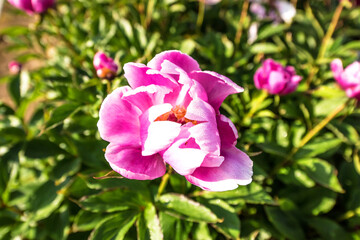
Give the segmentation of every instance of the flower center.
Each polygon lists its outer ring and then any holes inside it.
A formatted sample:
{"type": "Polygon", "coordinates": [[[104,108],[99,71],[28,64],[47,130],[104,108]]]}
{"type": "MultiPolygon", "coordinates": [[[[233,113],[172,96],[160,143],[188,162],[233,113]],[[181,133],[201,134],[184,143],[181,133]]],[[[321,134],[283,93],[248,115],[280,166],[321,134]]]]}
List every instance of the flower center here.
{"type": "Polygon", "coordinates": [[[186,111],[185,107],[176,105],[178,106],[173,107],[170,111],[161,115],[154,120],[157,121],[171,121],[175,122],[180,123],[183,125],[189,122],[193,123],[195,125],[199,123],[195,120],[191,120],[186,118],[185,119],[186,111]]]}

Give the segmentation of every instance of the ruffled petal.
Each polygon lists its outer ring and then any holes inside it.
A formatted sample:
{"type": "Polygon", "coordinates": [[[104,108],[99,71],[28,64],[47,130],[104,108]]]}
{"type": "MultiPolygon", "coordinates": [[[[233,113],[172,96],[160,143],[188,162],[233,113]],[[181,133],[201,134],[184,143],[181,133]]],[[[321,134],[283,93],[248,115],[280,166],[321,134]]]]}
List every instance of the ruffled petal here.
{"type": "Polygon", "coordinates": [[[171,89],[163,86],[153,85],[149,85],[147,86],[142,86],[138,87],[131,91],[128,91],[123,95],[122,99],[127,101],[132,104],[136,106],[143,112],[144,112],[152,106],[164,103],[164,97],[172,91],[171,89]]]}
{"type": "Polygon", "coordinates": [[[273,71],[272,71],[269,76],[268,84],[268,90],[270,94],[279,94],[284,88],[287,82],[285,81],[283,72],[273,71]]]}
{"type": "Polygon", "coordinates": [[[139,118],[141,111],[136,107],[130,103],[122,99],[123,94],[128,91],[132,90],[128,87],[122,87],[115,90],[107,96],[101,106],[99,114],[99,120],[97,124],[100,134],[101,138],[107,141],[123,145],[134,146],[140,146],[140,125],[139,118]]]}
{"type": "Polygon", "coordinates": [[[25,11],[30,14],[34,12],[33,6],[32,5],[31,0],[8,0],[10,4],[11,4],[15,7],[25,11]]]}
{"type": "Polygon", "coordinates": [[[52,7],[55,1],[53,0],[31,0],[34,11],[40,13],[45,11],[49,8],[52,7]]]}
{"type": "Polygon", "coordinates": [[[299,83],[302,79],[303,78],[297,75],[293,76],[292,76],[290,81],[286,83],[285,87],[284,88],[280,93],[282,95],[288,94],[295,91],[299,84],[299,83]]]}
{"type": "Polygon", "coordinates": [[[194,138],[196,142],[200,147],[200,149],[213,154],[218,155],[220,154],[220,139],[217,127],[216,120],[215,116],[216,116],[214,109],[207,103],[199,99],[194,99],[189,105],[186,113],[185,118],[192,120],[198,121],[198,124],[193,126],[194,127],[189,128],[190,136],[194,138]]]}
{"type": "Polygon", "coordinates": [[[153,121],[158,117],[165,113],[169,112],[172,107],[170,104],[163,104],[161,105],[157,105],[150,108],[143,114],[140,117],[141,128],[140,129],[140,135],[142,146],[142,154],[145,156],[151,155],[161,151],[165,149],[171,145],[176,137],[179,135],[181,128],[181,124],[179,123],[168,121],[153,121]]]}
{"type": "Polygon", "coordinates": [[[191,175],[186,176],[186,179],[191,183],[200,187],[205,190],[216,191],[224,191],[236,189],[240,185],[244,185],[249,184],[252,180],[252,173],[253,175],[252,166],[253,164],[250,158],[243,152],[238,149],[234,146],[230,146],[230,147],[222,149],[222,155],[225,159],[222,164],[218,167],[209,168],[207,167],[200,167],[195,170],[191,175]]]}
{"type": "Polygon", "coordinates": [[[164,86],[172,89],[178,86],[178,83],[169,75],[162,73],[155,69],[152,69],[143,64],[139,63],[126,63],[124,66],[124,70],[125,74],[124,75],[127,80],[129,84],[132,88],[136,88],[141,86],[145,86],[153,84],[155,85],[164,86]]]}
{"type": "Polygon", "coordinates": [[[341,60],[339,59],[334,59],[331,63],[331,69],[333,73],[335,79],[338,80],[338,79],[343,71],[343,65],[341,60]]]}
{"type": "Polygon", "coordinates": [[[153,69],[155,69],[165,73],[173,73],[172,71],[168,72],[167,71],[174,69],[172,68],[168,68],[169,65],[165,63],[164,68],[165,66],[164,70],[162,65],[166,60],[176,65],[181,68],[186,72],[198,71],[200,70],[199,65],[196,60],[195,60],[186,54],[183,53],[179,51],[173,50],[169,51],[165,51],[156,55],[150,62],[148,62],[147,66],[153,69]]]}
{"type": "Polygon", "coordinates": [[[109,163],[112,169],[120,174],[125,177],[130,179],[145,180],[150,180],[163,176],[166,170],[166,166],[162,158],[159,154],[148,156],[142,156],[140,148],[124,148],[118,145],[112,143],[108,145],[106,150],[105,157],[109,163]]]}
{"type": "Polygon", "coordinates": [[[205,90],[207,94],[208,98],[208,102],[213,106],[213,108],[217,110],[228,95],[237,93],[245,91],[244,89],[236,84],[228,78],[222,75],[215,72],[209,71],[196,71],[198,72],[193,72],[189,74],[190,77],[201,84],[205,90]]]}
{"type": "Polygon", "coordinates": [[[221,141],[221,145],[231,145],[235,146],[237,141],[238,135],[238,134],[237,130],[235,126],[231,121],[230,119],[223,115],[218,115],[217,118],[217,124],[220,137],[221,141]]]}
{"type": "Polygon", "coordinates": [[[187,175],[192,173],[196,168],[200,167],[204,160],[207,154],[207,152],[200,150],[199,146],[196,143],[193,138],[188,139],[184,138],[178,140],[171,145],[162,155],[165,162],[171,165],[174,170],[181,175],[187,175]]]}

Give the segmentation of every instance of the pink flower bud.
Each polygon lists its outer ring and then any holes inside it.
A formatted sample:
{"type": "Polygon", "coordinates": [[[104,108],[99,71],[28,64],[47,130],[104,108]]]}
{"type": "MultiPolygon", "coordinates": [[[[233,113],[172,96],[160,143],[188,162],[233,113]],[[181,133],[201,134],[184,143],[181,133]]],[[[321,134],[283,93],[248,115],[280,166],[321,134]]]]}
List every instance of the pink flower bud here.
{"type": "Polygon", "coordinates": [[[331,69],[333,73],[335,79],[341,87],[343,89],[344,89],[348,97],[353,98],[360,100],[360,62],[355,61],[344,69],[342,63],[343,62],[339,59],[334,59],[331,63],[331,69]]]}
{"type": "Polygon", "coordinates": [[[254,81],[256,88],[261,89],[266,89],[270,94],[274,94],[285,95],[295,91],[298,85],[302,78],[301,76],[296,75],[295,70],[292,66],[288,66],[284,67],[279,63],[272,59],[268,59],[263,62],[263,64],[256,72],[254,76],[254,81]]]}
{"type": "Polygon", "coordinates": [[[46,10],[54,5],[55,1],[56,0],[8,0],[9,3],[13,5],[13,6],[26,12],[29,14],[37,13],[41,13],[46,11],[46,10]]]}
{"type": "Polygon", "coordinates": [[[18,74],[21,70],[22,65],[18,62],[16,61],[12,61],[8,64],[8,68],[10,73],[16,75],[14,74],[18,74]]]}
{"type": "Polygon", "coordinates": [[[112,58],[106,56],[106,54],[102,52],[97,52],[94,57],[93,62],[94,68],[96,69],[97,75],[99,78],[106,79],[110,80],[114,78],[116,75],[118,68],[117,64],[116,64],[112,58]]]}

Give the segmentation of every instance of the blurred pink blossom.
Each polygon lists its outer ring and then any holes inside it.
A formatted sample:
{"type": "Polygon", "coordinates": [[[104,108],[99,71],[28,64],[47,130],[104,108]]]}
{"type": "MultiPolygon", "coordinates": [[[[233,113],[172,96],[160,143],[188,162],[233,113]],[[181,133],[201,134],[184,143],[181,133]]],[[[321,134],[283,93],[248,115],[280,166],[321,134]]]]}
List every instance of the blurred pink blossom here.
{"type": "Polygon", "coordinates": [[[22,66],[19,62],[15,61],[11,61],[10,63],[9,61],[8,68],[10,73],[12,74],[16,74],[20,73],[22,66]]]}
{"type": "Polygon", "coordinates": [[[234,189],[239,185],[249,184],[252,180],[252,161],[245,153],[236,148],[236,144],[238,136],[237,130],[231,121],[219,112],[219,108],[224,99],[231,94],[242,92],[244,90],[226,77],[215,72],[201,70],[197,62],[189,56],[178,51],[166,51],[157,55],[146,65],[138,63],[128,63],[124,65],[125,76],[130,86],[120,87],[107,96],[100,109],[98,127],[101,137],[105,140],[110,142],[106,150],[105,157],[112,168],[126,178],[142,180],[159,178],[166,172],[166,162],[178,173],[185,176],[188,181],[206,190],[219,191],[234,189]]]}
{"type": "Polygon", "coordinates": [[[100,78],[112,80],[116,75],[118,68],[117,64],[116,64],[112,58],[108,57],[107,56],[106,54],[100,51],[96,53],[93,60],[93,65],[96,70],[97,76],[100,78]]]}
{"type": "Polygon", "coordinates": [[[263,62],[261,67],[257,70],[254,76],[254,82],[257,89],[263,89],[267,90],[270,94],[274,94],[285,95],[295,91],[298,85],[302,78],[301,76],[296,75],[294,67],[290,66],[283,67],[280,63],[277,62],[272,59],[268,59],[263,62]]]}
{"type": "Polygon", "coordinates": [[[331,69],[333,73],[335,80],[338,82],[342,89],[344,89],[348,97],[353,98],[360,100],[360,62],[355,61],[344,69],[343,70],[343,65],[341,60],[340,59],[336,59],[331,62],[331,69]]]}
{"type": "Polygon", "coordinates": [[[22,10],[28,13],[28,14],[39,13],[45,12],[46,10],[54,5],[55,1],[56,0],[8,0],[8,2],[17,8],[22,10]]]}

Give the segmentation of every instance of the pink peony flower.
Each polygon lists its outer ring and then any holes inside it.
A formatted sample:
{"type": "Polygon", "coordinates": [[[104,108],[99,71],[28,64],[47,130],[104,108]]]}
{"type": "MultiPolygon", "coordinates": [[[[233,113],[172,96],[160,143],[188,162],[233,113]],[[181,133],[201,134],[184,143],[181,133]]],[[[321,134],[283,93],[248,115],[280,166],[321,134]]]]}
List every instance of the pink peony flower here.
{"type": "Polygon", "coordinates": [[[336,59],[331,62],[331,69],[334,75],[335,80],[338,82],[342,89],[344,89],[348,97],[353,98],[360,100],[360,62],[355,61],[344,69],[343,68],[342,62],[340,59],[336,59]]]}
{"type": "Polygon", "coordinates": [[[106,56],[106,54],[100,51],[95,54],[93,61],[94,68],[96,69],[97,75],[99,78],[103,78],[111,80],[112,79],[115,77],[118,69],[118,67],[117,65],[112,58],[106,56]]]}
{"type": "Polygon", "coordinates": [[[106,150],[105,157],[113,169],[125,177],[138,180],[153,179],[160,177],[166,172],[166,162],[178,173],[185,176],[188,181],[204,189],[214,191],[222,191],[234,189],[239,185],[250,184],[252,175],[252,162],[246,154],[235,147],[238,135],[236,128],[230,120],[219,112],[219,108],[224,99],[231,94],[242,92],[243,89],[224,76],[214,72],[201,70],[197,62],[189,56],[178,51],[166,51],[157,55],[146,65],[138,63],[128,63],[124,65],[125,76],[130,86],[120,87],[107,96],[100,109],[98,127],[101,137],[105,140],[110,142],[106,150]]]}
{"type": "Polygon", "coordinates": [[[272,59],[268,59],[263,62],[263,64],[256,72],[254,76],[254,81],[256,88],[261,89],[266,89],[270,94],[274,94],[285,95],[295,91],[298,85],[302,78],[302,77],[296,75],[295,70],[292,66],[288,66],[284,67],[279,63],[272,59]]]}
{"type": "Polygon", "coordinates": [[[8,0],[9,3],[13,5],[13,6],[26,12],[29,14],[37,13],[41,13],[46,11],[46,10],[54,5],[55,1],[56,0],[8,0]]]}
{"type": "Polygon", "coordinates": [[[10,73],[12,74],[16,74],[20,73],[22,66],[19,62],[15,61],[11,61],[10,63],[9,61],[8,68],[10,73]]]}

